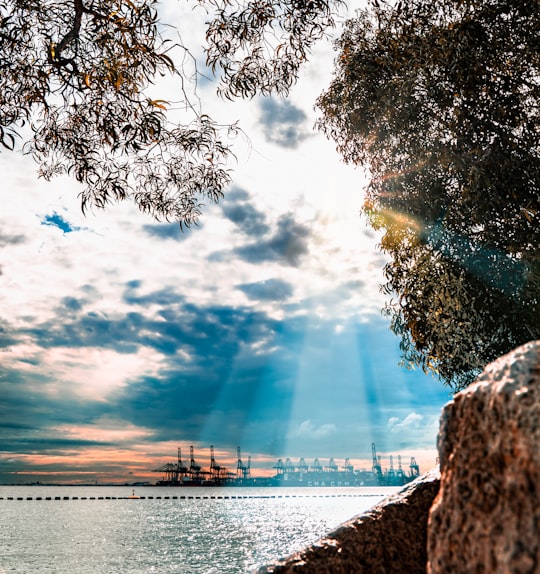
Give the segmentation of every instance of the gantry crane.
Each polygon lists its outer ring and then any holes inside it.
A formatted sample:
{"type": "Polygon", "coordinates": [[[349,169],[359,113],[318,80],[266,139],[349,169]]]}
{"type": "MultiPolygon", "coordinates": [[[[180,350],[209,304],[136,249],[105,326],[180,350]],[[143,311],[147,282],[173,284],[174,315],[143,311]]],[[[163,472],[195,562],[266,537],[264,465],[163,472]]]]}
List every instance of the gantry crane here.
{"type": "Polygon", "coordinates": [[[390,455],[389,460],[390,458],[390,466],[388,472],[388,474],[389,482],[392,483],[394,479],[395,475],[395,473],[393,461],[393,455],[390,455]]]}
{"type": "Polygon", "coordinates": [[[338,467],[335,462],[334,458],[330,458],[328,464],[325,469],[328,472],[336,472],[338,471],[338,467]]]}
{"type": "Polygon", "coordinates": [[[352,473],[354,472],[354,468],[351,463],[350,460],[350,458],[345,458],[343,469],[345,472],[352,473]]]}
{"type": "Polygon", "coordinates": [[[212,444],[210,447],[211,454],[210,475],[212,480],[221,480],[227,477],[227,470],[223,467],[216,464],[214,453],[214,447],[212,444]]]}
{"type": "Polygon", "coordinates": [[[237,477],[245,479],[250,476],[251,466],[251,458],[249,455],[247,465],[244,464],[241,457],[241,450],[239,445],[237,448],[237,458],[238,456],[237,465],[237,477]]]}
{"type": "Polygon", "coordinates": [[[284,472],[284,468],[283,461],[280,457],[277,462],[276,466],[272,467],[275,468],[277,470],[277,474],[283,474],[284,472]]]}
{"type": "Polygon", "coordinates": [[[202,471],[201,466],[196,464],[194,457],[194,449],[192,444],[190,447],[190,462],[189,473],[192,477],[193,478],[200,478],[202,471]]]}
{"type": "Polygon", "coordinates": [[[375,443],[372,443],[372,469],[375,476],[380,485],[383,481],[382,478],[382,470],[380,460],[377,456],[375,443]]]}
{"type": "Polygon", "coordinates": [[[403,482],[404,476],[404,472],[402,466],[402,464],[401,455],[398,455],[398,466],[397,475],[400,482],[403,482]]]}
{"type": "Polygon", "coordinates": [[[418,477],[420,474],[419,466],[416,461],[415,456],[411,457],[410,468],[410,476],[413,477],[418,477]]]}
{"type": "Polygon", "coordinates": [[[178,447],[177,459],[176,472],[176,476],[174,482],[176,484],[180,483],[184,477],[188,474],[188,469],[185,465],[182,460],[181,449],[182,448],[178,447]]]}

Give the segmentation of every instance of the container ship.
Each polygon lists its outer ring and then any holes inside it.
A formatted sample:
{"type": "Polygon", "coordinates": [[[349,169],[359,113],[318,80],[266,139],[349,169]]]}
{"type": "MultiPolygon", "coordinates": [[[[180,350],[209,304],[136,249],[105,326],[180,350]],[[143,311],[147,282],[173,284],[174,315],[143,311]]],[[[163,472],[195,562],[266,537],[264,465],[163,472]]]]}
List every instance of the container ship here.
{"type": "Polygon", "coordinates": [[[407,471],[402,466],[401,454],[397,456],[397,467],[394,466],[394,456],[389,456],[389,466],[383,470],[381,457],[377,455],[375,444],[372,442],[372,468],[355,470],[347,457],[341,467],[336,464],[334,458],[330,458],[327,464],[322,465],[317,457],[309,465],[302,456],[296,465],[288,457],[284,462],[280,458],[274,467],[276,471],[273,477],[254,477],[251,472],[251,456],[245,464],[241,456],[241,449],[237,446],[237,463],[236,472],[232,472],[225,467],[217,464],[214,454],[214,447],[210,445],[210,467],[204,470],[195,460],[193,445],[190,449],[190,460],[189,465],[182,460],[181,448],[178,448],[178,455],[176,463],[167,463],[152,471],[164,475],[155,485],[184,487],[195,486],[240,486],[331,487],[374,486],[401,486],[420,476],[420,468],[412,456],[407,471]]]}

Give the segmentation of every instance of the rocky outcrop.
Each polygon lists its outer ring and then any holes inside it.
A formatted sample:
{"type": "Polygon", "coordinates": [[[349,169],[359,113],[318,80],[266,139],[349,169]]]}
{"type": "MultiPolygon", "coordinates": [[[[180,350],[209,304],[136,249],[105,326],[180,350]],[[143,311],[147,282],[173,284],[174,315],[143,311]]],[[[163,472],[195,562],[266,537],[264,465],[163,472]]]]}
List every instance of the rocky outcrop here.
{"type": "Polygon", "coordinates": [[[441,489],[430,512],[428,532],[428,573],[433,574],[540,574],[540,341],[523,346],[489,365],[475,383],[454,397],[443,412],[438,440],[441,470],[441,489]]]}
{"type": "Polygon", "coordinates": [[[428,513],[439,487],[439,470],[434,470],[412,482],[398,493],[386,499],[365,513],[350,520],[312,546],[280,562],[258,569],[257,574],[289,574],[293,573],[312,574],[426,574],[426,549],[428,513]]]}

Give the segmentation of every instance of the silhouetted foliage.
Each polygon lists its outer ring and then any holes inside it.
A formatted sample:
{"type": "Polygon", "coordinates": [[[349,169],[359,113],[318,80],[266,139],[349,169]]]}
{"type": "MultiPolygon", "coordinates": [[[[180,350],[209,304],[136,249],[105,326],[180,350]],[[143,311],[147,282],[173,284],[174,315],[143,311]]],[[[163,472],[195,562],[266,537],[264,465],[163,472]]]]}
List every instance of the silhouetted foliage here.
{"type": "Polygon", "coordinates": [[[456,390],[468,384],[485,364],[521,343],[540,337],[540,2],[507,0],[403,0],[394,5],[371,0],[368,8],[349,21],[337,44],[338,56],[333,83],[317,102],[323,113],[319,126],[334,140],[346,161],[367,166],[372,176],[363,206],[373,227],[384,230],[382,247],[391,257],[385,269],[387,281],[384,290],[395,297],[387,306],[394,332],[400,336],[404,362],[435,372],[456,390]]]}
{"type": "MultiPolygon", "coordinates": [[[[183,87],[193,80],[174,64],[173,54],[187,49],[169,44],[160,37],[157,0],[0,0],[0,145],[13,151],[19,134],[25,134],[28,125],[32,132],[23,148],[40,164],[40,174],[47,179],[66,172],[85,185],[81,195],[83,210],[94,206],[102,208],[112,201],[133,199],[143,212],[187,225],[198,219],[202,198],[218,201],[230,179],[225,163],[232,153],[225,141],[225,128],[236,129],[235,125],[220,126],[191,103],[182,87],[175,105],[148,95],[155,80],[167,75],[176,77],[183,87]]],[[[209,13],[207,57],[209,66],[222,77],[221,93],[227,97],[287,92],[297,78],[299,66],[306,60],[311,47],[334,23],[334,16],[342,0],[292,0],[268,1],[194,0],[194,5],[203,5],[209,13]]]]}
{"type": "Polygon", "coordinates": [[[274,93],[286,94],[297,79],[299,68],[307,59],[313,44],[325,36],[335,24],[335,17],[346,2],[341,0],[197,0],[213,15],[208,24],[206,39],[208,43],[207,62],[214,72],[222,74],[221,93],[227,97],[251,97],[259,93],[266,95],[274,93]]]}
{"type": "Polygon", "coordinates": [[[173,219],[188,225],[197,219],[201,197],[217,200],[230,178],[223,165],[230,153],[215,122],[194,108],[184,94],[174,113],[187,121],[172,121],[168,102],[148,97],[148,88],[157,76],[171,75],[183,78],[168,52],[173,48],[159,37],[156,2],[152,0],[74,0],[69,2],[28,0],[0,0],[0,143],[7,149],[15,149],[18,132],[24,133],[28,125],[33,133],[24,146],[41,165],[40,174],[48,179],[56,174],[67,173],[83,184],[82,201],[83,210],[92,206],[103,207],[111,201],[133,199],[141,210],[159,218],[173,219]]]}

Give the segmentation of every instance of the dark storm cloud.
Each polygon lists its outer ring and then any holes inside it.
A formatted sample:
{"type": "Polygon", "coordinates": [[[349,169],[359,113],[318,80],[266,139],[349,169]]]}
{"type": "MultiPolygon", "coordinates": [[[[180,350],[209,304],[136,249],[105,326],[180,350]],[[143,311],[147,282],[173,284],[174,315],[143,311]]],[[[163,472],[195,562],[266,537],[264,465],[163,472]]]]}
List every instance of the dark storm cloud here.
{"type": "Polygon", "coordinates": [[[133,344],[132,340],[137,338],[137,331],[140,323],[135,313],[124,316],[120,319],[110,319],[105,313],[90,312],[66,315],[61,321],[55,319],[33,326],[25,331],[38,345],[44,348],[65,347],[75,348],[88,347],[94,347],[113,348],[119,352],[134,352],[137,346],[133,344]]]}
{"type": "Polygon", "coordinates": [[[276,301],[280,301],[286,299],[292,295],[293,289],[289,283],[279,279],[268,279],[268,280],[252,283],[238,285],[237,288],[246,294],[251,300],[276,301]]]}
{"type": "Polygon", "coordinates": [[[296,222],[291,214],[283,215],[278,221],[277,228],[271,236],[250,244],[238,247],[233,252],[242,259],[251,263],[260,263],[268,261],[274,261],[293,266],[298,266],[303,255],[309,252],[308,242],[309,244],[310,231],[308,227],[300,223],[296,222]]]}
{"type": "Polygon", "coordinates": [[[58,316],[21,331],[24,336],[30,336],[37,345],[45,349],[60,347],[78,348],[85,347],[107,348],[122,353],[131,353],[142,347],[152,348],[159,352],[172,357],[181,351],[190,355],[190,361],[182,367],[188,369],[214,358],[219,363],[221,352],[227,362],[236,352],[240,345],[247,345],[267,337],[274,323],[263,314],[256,311],[217,306],[203,307],[188,303],[171,288],[149,293],[140,293],[142,283],[134,281],[128,284],[124,296],[124,301],[135,307],[132,312],[113,316],[100,312],[85,312],[79,300],[74,298],[63,299],[63,305],[58,308],[58,316]],[[145,311],[150,305],[159,309],[149,317],[145,311]],[[67,307],[72,313],[64,313],[67,307]]]}
{"type": "MultiPolygon", "coordinates": [[[[309,252],[308,243],[310,232],[306,225],[296,222],[292,214],[282,215],[277,222],[276,227],[272,229],[264,213],[256,209],[250,202],[250,196],[246,191],[240,188],[233,188],[227,195],[221,206],[225,217],[235,224],[246,237],[253,238],[252,242],[235,248],[232,253],[236,256],[251,263],[261,263],[267,261],[274,261],[293,266],[298,266],[302,256],[309,252]]],[[[213,252],[209,257],[209,261],[224,260],[230,256],[230,252],[225,251],[213,252]]]]}
{"type": "Polygon", "coordinates": [[[267,140],[282,147],[292,149],[297,148],[299,144],[309,136],[309,132],[305,129],[305,124],[307,117],[303,111],[292,104],[287,100],[280,101],[270,98],[263,98],[260,103],[261,114],[260,119],[263,126],[263,132],[267,140]]]}
{"type": "Polygon", "coordinates": [[[67,315],[76,316],[81,315],[85,306],[100,300],[101,296],[99,291],[93,285],[83,284],[74,295],[68,295],[61,298],[57,307],[56,311],[61,318],[67,315]]]}

